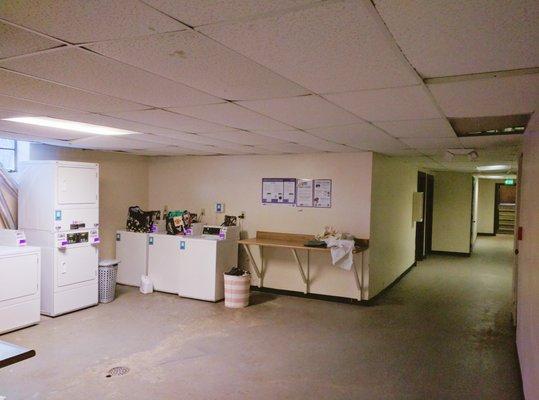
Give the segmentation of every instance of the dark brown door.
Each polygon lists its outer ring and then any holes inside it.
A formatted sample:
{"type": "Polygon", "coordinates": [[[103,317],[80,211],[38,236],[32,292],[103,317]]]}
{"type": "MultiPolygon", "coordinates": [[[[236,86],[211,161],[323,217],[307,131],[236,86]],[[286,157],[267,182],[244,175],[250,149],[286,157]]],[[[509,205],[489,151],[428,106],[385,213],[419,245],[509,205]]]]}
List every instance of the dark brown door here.
{"type": "MultiPolygon", "coordinates": [[[[425,254],[425,230],[424,215],[422,222],[416,222],[416,261],[424,260],[425,254]]],[[[426,192],[426,174],[422,172],[418,172],[417,191],[424,193],[426,192]]],[[[425,207],[422,208],[425,210],[425,207]]]]}
{"type": "Polygon", "coordinates": [[[426,185],[425,213],[425,251],[425,257],[432,252],[432,230],[433,210],[434,188],[434,176],[427,174],[426,179],[427,180],[426,185]]]}

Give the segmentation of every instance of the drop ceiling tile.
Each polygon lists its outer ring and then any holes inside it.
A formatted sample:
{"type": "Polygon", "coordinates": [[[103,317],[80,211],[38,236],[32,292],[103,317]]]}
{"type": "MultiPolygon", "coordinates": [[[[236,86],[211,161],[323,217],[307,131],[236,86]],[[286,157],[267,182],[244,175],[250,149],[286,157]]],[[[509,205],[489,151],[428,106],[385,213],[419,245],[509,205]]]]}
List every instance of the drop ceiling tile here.
{"type": "Polygon", "coordinates": [[[184,132],[199,133],[206,133],[228,131],[234,131],[234,129],[206,121],[158,109],[154,109],[148,110],[110,114],[110,116],[154,126],[171,129],[184,132]]]}
{"type": "Polygon", "coordinates": [[[522,144],[524,137],[523,135],[494,135],[496,136],[476,137],[461,137],[460,140],[464,147],[477,148],[485,148],[499,146],[511,146],[518,145],[522,144]]]}
{"type": "Polygon", "coordinates": [[[80,111],[69,110],[64,108],[56,107],[45,104],[29,101],[7,96],[0,95],[0,109],[12,112],[13,116],[30,116],[28,115],[46,116],[60,118],[69,118],[75,115],[81,115],[80,111]]]}
{"type": "Polygon", "coordinates": [[[224,99],[235,100],[294,96],[308,93],[305,89],[245,57],[194,31],[183,31],[130,39],[98,43],[87,47],[93,51],[185,84],[224,99]]]}
{"type": "Polygon", "coordinates": [[[217,133],[203,134],[205,136],[220,140],[241,144],[246,145],[259,145],[279,143],[284,143],[284,141],[272,137],[264,136],[259,134],[243,131],[239,131],[235,132],[221,132],[217,133]]]}
{"type": "Polygon", "coordinates": [[[0,1],[0,17],[12,22],[72,43],[81,43],[153,34],[161,32],[175,31],[188,28],[186,26],[168,16],[137,0],[91,0],[59,0],[51,1],[17,0],[18,1],[0,1]]]}
{"type": "Polygon", "coordinates": [[[281,15],[236,23],[215,25],[199,28],[201,32],[278,73],[318,93],[325,93],[409,85],[419,83],[419,78],[406,62],[370,2],[352,0],[335,2],[322,2],[314,6],[281,15]]]}
{"type": "Polygon", "coordinates": [[[452,138],[406,138],[400,139],[405,143],[412,148],[421,150],[422,149],[438,149],[459,148],[463,147],[457,137],[452,138]]]}
{"type": "Polygon", "coordinates": [[[0,70],[0,94],[26,100],[45,104],[53,106],[88,112],[116,112],[130,110],[138,110],[143,109],[146,107],[136,103],[107,96],[94,94],[37,79],[32,78],[4,70],[0,70]]]}
{"type": "Polygon", "coordinates": [[[227,126],[245,130],[282,129],[291,129],[287,125],[263,115],[262,115],[233,103],[228,102],[217,104],[189,107],[171,108],[170,111],[221,124],[227,126]]]}
{"type": "Polygon", "coordinates": [[[350,124],[361,121],[358,117],[334,105],[318,96],[312,95],[304,96],[253,101],[249,101],[239,102],[240,105],[285,123],[296,128],[306,129],[350,124]]]}
{"type": "Polygon", "coordinates": [[[0,62],[1,67],[82,89],[133,101],[149,106],[160,107],[169,107],[218,103],[220,99],[179,83],[99,55],[77,48],[66,48],[52,53],[42,54],[0,62]]]}
{"type": "Polygon", "coordinates": [[[534,67],[539,66],[539,31],[536,27],[539,16],[539,6],[536,0],[508,0],[500,1],[482,0],[449,2],[445,1],[419,0],[374,0],[376,8],[404,54],[419,73],[424,77],[436,77],[534,67]]]}
{"type": "Polygon", "coordinates": [[[374,124],[393,136],[399,138],[409,138],[418,137],[431,138],[438,137],[443,138],[456,136],[449,122],[444,118],[438,118],[434,119],[405,120],[397,121],[383,121],[375,122],[374,124]]]}
{"type": "Polygon", "coordinates": [[[92,136],[92,137],[70,141],[70,147],[88,149],[123,151],[138,149],[150,149],[163,147],[162,144],[128,138],[111,136],[92,136]]]}
{"type": "Polygon", "coordinates": [[[274,154],[305,153],[314,153],[323,152],[320,150],[298,144],[290,143],[285,143],[283,144],[275,144],[260,146],[254,146],[254,152],[259,154],[263,154],[266,150],[268,155],[273,151],[274,154]]]}
{"type": "Polygon", "coordinates": [[[0,21],[0,59],[21,55],[60,46],[62,43],[58,41],[34,34],[20,28],[15,27],[0,21]]]}
{"type": "Polygon", "coordinates": [[[539,108],[539,74],[529,74],[525,75],[479,79],[464,81],[428,84],[428,87],[445,115],[449,117],[464,117],[497,116],[530,113],[539,108]]]}
{"type": "Polygon", "coordinates": [[[132,150],[128,152],[139,155],[152,156],[177,156],[200,155],[209,155],[218,154],[215,152],[210,152],[179,147],[173,146],[168,146],[159,148],[144,150],[132,150]]]}
{"type": "Polygon", "coordinates": [[[357,152],[358,149],[323,139],[306,132],[298,130],[292,131],[257,131],[261,135],[276,138],[303,145],[324,151],[339,152],[357,152]]]}
{"type": "Polygon", "coordinates": [[[313,129],[307,131],[319,137],[334,142],[355,147],[364,150],[368,150],[381,152],[386,151],[394,151],[406,148],[406,146],[398,140],[394,138],[375,127],[366,123],[360,123],[351,125],[332,127],[313,129]]]}
{"type": "Polygon", "coordinates": [[[534,113],[530,119],[530,121],[529,121],[526,129],[526,133],[533,132],[539,132],[539,110],[535,112],[534,113]]]}
{"type": "Polygon", "coordinates": [[[330,101],[369,121],[382,121],[405,120],[419,119],[440,118],[441,115],[432,99],[423,86],[409,86],[405,87],[342,93],[326,95],[324,97],[330,101]]]}
{"type": "Polygon", "coordinates": [[[282,13],[288,10],[313,3],[319,0],[287,0],[271,1],[249,0],[215,0],[210,3],[202,1],[184,0],[146,0],[146,3],[177,19],[186,23],[191,26],[197,26],[227,21],[243,20],[270,13],[282,13]]]}
{"type": "Polygon", "coordinates": [[[394,157],[407,157],[405,158],[412,157],[420,157],[424,154],[419,151],[414,149],[396,149],[392,150],[391,149],[384,151],[384,154],[387,155],[394,157]]]}
{"type": "Polygon", "coordinates": [[[310,135],[304,131],[298,130],[256,130],[252,132],[255,133],[289,142],[299,143],[303,140],[305,140],[305,135],[310,135]]]}

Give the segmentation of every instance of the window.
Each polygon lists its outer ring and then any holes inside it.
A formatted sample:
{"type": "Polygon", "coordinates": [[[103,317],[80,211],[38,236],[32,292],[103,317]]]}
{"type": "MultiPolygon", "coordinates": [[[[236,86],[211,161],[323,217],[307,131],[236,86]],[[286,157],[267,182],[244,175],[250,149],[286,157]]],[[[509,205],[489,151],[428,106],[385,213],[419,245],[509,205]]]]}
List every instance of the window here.
{"type": "Polygon", "coordinates": [[[5,169],[9,172],[13,172],[16,171],[17,159],[16,152],[17,154],[17,143],[15,140],[0,138],[0,162],[5,169]]]}

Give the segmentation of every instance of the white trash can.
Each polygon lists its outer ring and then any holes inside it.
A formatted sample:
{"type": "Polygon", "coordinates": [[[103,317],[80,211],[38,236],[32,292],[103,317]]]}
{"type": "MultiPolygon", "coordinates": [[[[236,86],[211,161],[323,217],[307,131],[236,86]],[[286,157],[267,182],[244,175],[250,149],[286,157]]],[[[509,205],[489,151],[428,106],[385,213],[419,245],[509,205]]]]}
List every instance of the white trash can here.
{"type": "Polygon", "coordinates": [[[242,308],[248,306],[249,302],[251,276],[248,272],[240,276],[224,274],[225,296],[225,307],[232,308],[242,308]]]}
{"type": "Polygon", "coordinates": [[[116,280],[117,276],[117,270],[119,261],[115,259],[105,260],[99,261],[98,276],[99,298],[99,302],[103,303],[107,303],[113,301],[115,297],[116,280]]]}

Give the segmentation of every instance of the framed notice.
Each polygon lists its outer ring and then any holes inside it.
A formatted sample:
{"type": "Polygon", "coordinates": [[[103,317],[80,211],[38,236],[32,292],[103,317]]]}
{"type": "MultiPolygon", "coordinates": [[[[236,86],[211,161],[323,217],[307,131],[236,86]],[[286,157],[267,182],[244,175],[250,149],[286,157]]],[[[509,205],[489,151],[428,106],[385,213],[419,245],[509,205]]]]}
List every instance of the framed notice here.
{"type": "Polygon", "coordinates": [[[313,207],[313,180],[309,179],[297,179],[296,188],[296,205],[299,207],[313,207]]]}
{"type": "Polygon", "coordinates": [[[332,201],[332,179],[315,179],[313,182],[313,206],[319,208],[330,208],[332,201]]]}
{"type": "Polygon", "coordinates": [[[296,201],[296,178],[262,178],[262,204],[283,204],[294,205],[296,201]]]}

